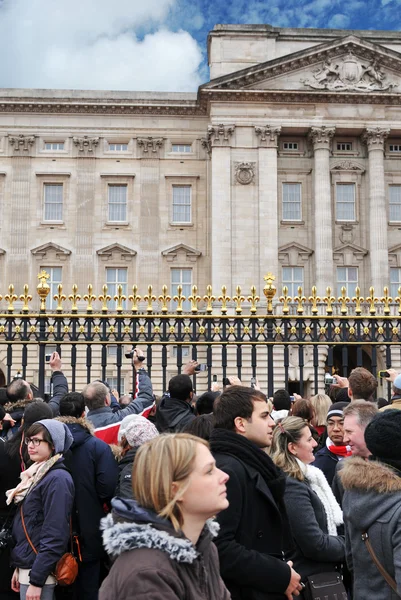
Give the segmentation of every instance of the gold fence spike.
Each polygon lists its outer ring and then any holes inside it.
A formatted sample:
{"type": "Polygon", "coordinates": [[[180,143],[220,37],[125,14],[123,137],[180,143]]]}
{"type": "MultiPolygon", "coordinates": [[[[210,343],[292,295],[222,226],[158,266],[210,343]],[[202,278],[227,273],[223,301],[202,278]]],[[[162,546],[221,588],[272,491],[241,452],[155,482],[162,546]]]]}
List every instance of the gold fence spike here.
{"type": "Polygon", "coordinates": [[[201,298],[197,293],[197,287],[195,284],[192,288],[192,293],[188,298],[188,299],[191,303],[191,313],[196,314],[198,311],[198,304],[201,300],[201,298]]]}
{"type": "Polygon", "coordinates": [[[352,302],[356,303],[355,304],[355,311],[356,315],[360,315],[362,311],[362,309],[361,305],[364,301],[364,298],[360,296],[360,288],[356,287],[355,291],[355,295],[356,296],[352,297],[352,302]]]}
{"type": "Polygon", "coordinates": [[[29,286],[25,283],[23,290],[24,290],[24,294],[19,296],[20,300],[24,302],[22,309],[21,309],[23,313],[28,313],[29,311],[29,307],[28,302],[32,301],[32,297],[29,293],[29,286]]]}
{"type": "Polygon", "coordinates": [[[18,299],[17,295],[14,292],[14,285],[10,283],[8,290],[10,291],[4,297],[7,302],[9,303],[7,309],[10,313],[14,311],[14,307],[13,303],[18,299]]]}
{"type": "Polygon", "coordinates": [[[311,311],[313,315],[318,313],[318,308],[317,303],[321,302],[321,298],[317,295],[317,290],[316,286],[312,286],[312,294],[309,298],[309,301],[312,305],[311,311]]]}
{"type": "Polygon", "coordinates": [[[162,291],[162,295],[158,296],[160,297],[158,298],[162,305],[161,312],[164,313],[168,313],[168,304],[171,300],[171,296],[167,294],[168,290],[167,286],[163,284],[162,291]]]}
{"type": "Polygon", "coordinates": [[[149,285],[148,287],[148,291],[147,295],[144,296],[144,300],[148,302],[147,310],[146,308],[147,313],[152,313],[153,311],[153,309],[152,302],[157,300],[155,295],[153,295],[152,290],[153,290],[152,285],[149,285]]]}
{"type": "Polygon", "coordinates": [[[204,302],[206,302],[206,312],[207,314],[211,314],[213,310],[213,308],[212,303],[216,300],[215,296],[213,296],[212,291],[212,286],[208,285],[206,289],[207,293],[208,294],[203,297],[204,302]]]}
{"type": "Polygon", "coordinates": [[[251,314],[255,314],[257,311],[257,304],[260,300],[260,298],[256,293],[256,287],[252,285],[251,290],[251,294],[247,299],[251,304],[251,308],[250,310],[251,314]]]}
{"type": "Polygon", "coordinates": [[[398,289],[398,296],[394,298],[394,302],[399,305],[398,311],[400,315],[401,313],[401,285],[398,289]]]}
{"type": "Polygon", "coordinates": [[[372,316],[376,313],[375,302],[379,301],[378,300],[374,295],[374,287],[370,287],[369,290],[370,296],[366,297],[365,300],[369,305],[369,312],[372,316]]]}
{"type": "Polygon", "coordinates": [[[218,297],[218,301],[222,302],[221,311],[222,314],[226,314],[227,312],[227,301],[228,303],[230,301],[230,297],[226,295],[227,288],[224,284],[222,287],[222,295],[218,297]]]}
{"type": "Polygon", "coordinates": [[[72,313],[76,313],[78,311],[77,302],[81,300],[81,295],[77,294],[78,290],[78,288],[77,284],[73,284],[72,289],[72,294],[70,294],[68,298],[72,302],[71,311],[72,313]]]}
{"type": "Polygon", "coordinates": [[[102,307],[101,309],[103,313],[107,313],[108,311],[108,307],[107,303],[111,300],[111,296],[107,294],[108,288],[106,284],[105,283],[102,287],[102,295],[99,296],[99,299],[102,303],[102,307]]]}
{"type": "Polygon", "coordinates": [[[182,295],[182,286],[178,284],[177,289],[177,295],[174,296],[174,301],[177,302],[176,312],[180,314],[183,310],[182,304],[186,299],[186,297],[182,295]]]}
{"type": "Polygon", "coordinates": [[[283,295],[279,297],[279,301],[283,303],[283,307],[282,310],[283,314],[288,314],[290,309],[289,308],[289,304],[292,300],[292,298],[288,296],[288,287],[284,286],[282,291],[283,295]]]}
{"type": "Polygon", "coordinates": [[[242,312],[242,307],[241,305],[245,300],[244,296],[241,295],[241,287],[238,285],[236,288],[236,295],[231,299],[236,303],[236,307],[235,310],[236,314],[241,314],[242,312]]]}
{"type": "Polygon", "coordinates": [[[121,284],[117,286],[117,294],[113,297],[114,301],[116,301],[116,312],[118,313],[122,313],[123,309],[123,303],[126,299],[126,295],[123,294],[123,288],[121,284]]]}
{"type": "Polygon", "coordinates": [[[57,303],[56,312],[59,313],[63,312],[62,302],[66,300],[66,296],[62,293],[62,285],[61,283],[57,285],[58,294],[53,296],[53,299],[57,301],[57,303]]]}
{"type": "Polygon", "coordinates": [[[333,310],[332,308],[332,304],[336,301],[335,297],[331,295],[331,287],[327,287],[326,290],[326,295],[323,299],[327,306],[326,307],[326,314],[332,314],[333,310]]]}
{"type": "Polygon", "coordinates": [[[341,295],[342,296],[338,297],[338,301],[342,304],[340,310],[341,314],[346,315],[347,313],[347,304],[350,300],[350,298],[346,296],[346,289],[343,285],[343,287],[341,287],[341,295]]]}
{"type": "Polygon", "coordinates": [[[384,311],[383,311],[385,315],[389,315],[390,313],[390,309],[389,304],[393,302],[393,298],[389,296],[389,291],[388,286],[384,287],[384,296],[381,298],[381,302],[384,303],[384,311]]]}
{"type": "Polygon", "coordinates": [[[137,294],[138,289],[137,285],[133,285],[132,289],[133,293],[128,297],[129,301],[132,302],[131,312],[137,312],[138,310],[138,305],[137,305],[141,298],[142,297],[137,294]]]}
{"type": "Polygon", "coordinates": [[[50,287],[47,281],[50,276],[44,269],[38,275],[39,283],[37,286],[37,292],[41,300],[41,304],[40,308],[41,312],[46,310],[46,299],[50,291],[50,287]]]}
{"type": "Polygon", "coordinates": [[[263,289],[263,291],[267,301],[267,313],[270,314],[273,312],[273,299],[276,293],[276,287],[273,282],[275,281],[275,276],[269,272],[264,278],[266,284],[263,289]]]}
{"type": "Polygon", "coordinates": [[[298,296],[295,296],[293,299],[294,302],[297,302],[298,306],[297,307],[297,314],[303,314],[304,310],[303,304],[306,302],[306,297],[302,295],[303,290],[301,286],[299,286],[298,289],[298,296]]]}
{"type": "Polygon", "coordinates": [[[92,284],[88,284],[88,293],[84,295],[83,299],[87,302],[87,313],[92,313],[93,311],[92,302],[96,301],[96,297],[97,296],[93,295],[93,288],[92,284]]]}

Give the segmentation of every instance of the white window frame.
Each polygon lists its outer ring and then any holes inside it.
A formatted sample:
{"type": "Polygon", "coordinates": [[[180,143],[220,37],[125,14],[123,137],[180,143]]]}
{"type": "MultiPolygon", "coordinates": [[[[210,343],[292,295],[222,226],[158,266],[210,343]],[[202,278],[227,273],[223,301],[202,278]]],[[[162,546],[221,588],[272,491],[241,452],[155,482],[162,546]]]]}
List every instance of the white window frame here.
{"type": "MultiPolygon", "coordinates": [[[[190,361],[191,359],[191,347],[188,345],[183,345],[181,346],[182,352],[182,358],[185,363],[185,360],[190,361]]],[[[178,345],[173,345],[171,351],[171,358],[176,359],[177,357],[178,345]]]]}
{"type": "Polygon", "coordinates": [[[354,266],[337,266],[336,274],[337,292],[337,296],[340,297],[341,295],[341,288],[344,287],[346,288],[346,296],[352,298],[355,294],[355,289],[359,284],[359,271],[358,267],[354,266]],[[356,281],[350,278],[350,269],[356,269],[356,281]],[[344,270],[345,275],[340,281],[339,277],[340,270],[344,270]]]}
{"type": "Polygon", "coordinates": [[[191,303],[188,299],[188,296],[190,296],[192,291],[192,286],[193,270],[185,268],[171,268],[170,275],[170,284],[172,303],[172,307],[173,313],[177,306],[177,302],[173,300],[174,296],[178,295],[178,285],[182,285],[182,294],[187,299],[183,302],[182,307],[184,312],[189,312],[191,307],[191,303]],[[190,278],[190,281],[185,281],[190,278]],[[184,278],[184,272],[186,275],[184,278]],[[187,277],[189,273],[190,277],[187,277]]]}
{"type": "Polygon", "coordinates": [[[171,224],[192,224],[192,200],[193,194],[192,185],[188,184],[172,184],[172,215],[171,224]],[[189,199],[185,198],[184,201],[188,203],[182,203],[176,201],[180,199],[175,196],[175,192],[179,190],[184,190],[184,189],[189,191],[189,199]],[[175,209],[178,210],[180,209],[186,211],[189,207],[189,218],[185,219],[175,218],[179,215],[175,215],[175,209]]]}
{"type": "Polygon", "coordinates": [[[390,184],[388,194],[389,216],[389,223],[401,223],[401,184],[390,184]],[[391,188],[398,190],[398,201],[396,202],[392,201],[391,195],[391,188]],[[392,214],[392,207],[396,207],[398,214],[398,218],[393,218],[391,212],[392,214]]]}
{"type": "Polygon", "coordinates": [[[298,142],[290,141],[283,141],[282,144],[282,149],[286,151],[292,152],[296,152],[299,151],[299,144],[298,142]]]}
{"type": "Polygon", "coordinates": [[[110,359],[117,359],[117,345],[115,344],[108,344],[107,347],[107,358],[110,359]]]}
{"type": "Polygon", "coordinates": [[[356,222],[356,182],[335,182],[335,216],[336,221],[343,222],[356,222]],[[352,187],[353,191],[353,201],[351,202],[347,201],[343,199],[339,200],[339,192],[338,194],[340,188],[344,189],[346,187],[352,187]],[[345,208],[341,205],[353,205],[353,218],[342,218],[345,216],[338,213],[342,212],[338,208],[341,206],[342,210],[345,208]]]}
{"type": "MultiPolygon", "coordinates": [[[[117,389],[117,384],[118,380],[117,376],[112,376],[106,375],[106,381],[109,385],[110,386],[110,390],[115,389],[117,389]]],[[[125,394],[125,378],[121,375],[120,382],[120,396],[126,395],[125,394]]]]}
{"type": "Polygon", "coordinates": [[[304,277],[305,273],[304,271],[304,267],[300,266],[282,266],[282,287],[286,286],[288,289],[288,295],[292,298],[298,295],[298,287],[301,286],[304,290],[304,277]],[[296,277],[295,274],[301,274],[301,277],[296,277]]]}
{"type": "MultiPolygon", "coordinates": [[[[127,296],[128,286],[128,269],[125,267],[106,267],[106,283],[108,290],[107,294],[111,296],[111,300],[107,303],[110,310],[115,310],[117,306],[117,302],[114,297],[117,293],[118,286],[121,285],[122,287],[122,294],[127,296]],[[115,276],[111,278],[112,271],[115,271],[115,276]],[[123,281],[124,277],[120,277],[125,272],[125,281],[123,281]]],[[[127,301],[126,300],[121,303],[123,308],[125,311],[127,301]]]]}
{"type": "Polygon", "coordinates": [[[128,184],[124,183],[108,183],[107,188],[107,223],[127,223],[128,201],[128,184]],[[125,189],[125,197],[124,201],[115,202],[111,202],[111,190],[117,188],[121,189],[125,189]],[[126,218],[116,219],[112,218],[112,209],[117,207],[121,207],[120,208],[124,213],[122,216],[126,218]]]}
{"type": "Polygon", "coordinates": [[[338,141],[340,142],[336,142],[336,151],[339,152],[352,152],[353,150],[353,146],[352,142],[342,142],[338,141]]]}
{"type": "Polygon", "coordinates": [[[390,267],[390,295],[393,299],[397,297],[398,295],[398,288],[401,287],[401,267],[390,267]]]}
{"type": "Polygon", "coordinates": [[[63,218],[64,188],[64,184],[61,182],[43,182],[43,222],[63,223],[63,218]],[[61,201],[53,202],[49,202],[49,199],[47,199],[47,190],[50,190],[52,188],[61,188],[61,201]],[[55,206],[61,207],[60,210],[61,214],[56,215],[61,218],[46,218],[46,212],[49,207],[54,205],[55,206]]]}
{"type": "Polygon", "coordinates": [[[282,221],[289,222],[298,222],[302,221],[302,182],[286,182],[288,181],[282,183],[282,221]],[[299,191],[299,199],[290,201],[286,200],[286,190],[292,188],[296,190],[295,185],[299,191]],[[289,205],[299,206],[299,216],[295,217],[291,216],[288,216],[284,213],[286,212],[285,208],[286,206],[288,210],[289,205]]]}
{"type": "Polygon", "coordinates": [[[128,150],[128,143],[126,142],[108,142],[108,151],[113,152],[127,152],[128,150]]]}
{"type": "Polygon", "coordinates": [[[389,153],[401,153],[401,144],[389,144],[388,149],[389,147],[389,153]]]}
{"type": "Polygon", "coordinates": [[[62,279],[63,275],[61,266],[42,266],[39,271],[46,271],[50,278],[46,281],[50,287],[50,291],[46,299],[46,310],[50,311],[55,310],[57,306],[57,302],[53,297],[58,294],[58,285],[62,283],[62,279]],[[56,274],[55,269],[59,270],[56,277],[55,276],[56,274]]]}
{"type": "Polygon", "coordinates": [[[192,144],[180,143],[172,143],[171,148],[171,152],[185,154],[192,153],[192,144]]]}
{"type": "Polygon", "coordinates": [[[47,151],[53,151],[57,152],[64,151],[65,149],[65,142],[46,142],[45,140],[44,145],[44,150],[47,151]]]}

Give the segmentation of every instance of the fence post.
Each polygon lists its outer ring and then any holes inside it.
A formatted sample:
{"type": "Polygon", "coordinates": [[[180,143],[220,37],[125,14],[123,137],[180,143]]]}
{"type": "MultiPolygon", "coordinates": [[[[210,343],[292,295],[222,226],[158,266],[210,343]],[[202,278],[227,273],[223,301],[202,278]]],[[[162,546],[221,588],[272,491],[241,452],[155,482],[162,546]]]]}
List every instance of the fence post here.
{"type": "Polygon", "coordinates": [[[39,317],[39,379],[38,384],[40,396],[44,398],[45,388],[45,360],[46,346],[44,342],[46,341],[46,326],[47,322],[46,311],[46,299],[50,291],[50,287],[46,280],[49,279],[49,274],[43,270],[38,275],[39,283],[37,286],[37,292],[41,301],[39,317]]]}

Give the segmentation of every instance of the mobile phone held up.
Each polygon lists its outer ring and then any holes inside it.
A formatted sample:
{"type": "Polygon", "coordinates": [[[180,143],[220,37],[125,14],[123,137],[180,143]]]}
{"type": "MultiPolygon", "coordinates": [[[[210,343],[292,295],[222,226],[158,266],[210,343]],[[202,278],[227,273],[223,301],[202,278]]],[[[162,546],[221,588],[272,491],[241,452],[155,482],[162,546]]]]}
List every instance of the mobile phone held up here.
{"type": "Polygon", "coordinates": [[[207,364],[198,364],[195,368],[195,372],[204,372],[208,370],[208,368],[207,364]]]}
{"type": "Polygon", "coordinates": [[[390,377],[390,375],[388,371],[384,370],[380,370],[379,372],[378,370],[378,377],[381,378],[386,378],[390,377]]]}

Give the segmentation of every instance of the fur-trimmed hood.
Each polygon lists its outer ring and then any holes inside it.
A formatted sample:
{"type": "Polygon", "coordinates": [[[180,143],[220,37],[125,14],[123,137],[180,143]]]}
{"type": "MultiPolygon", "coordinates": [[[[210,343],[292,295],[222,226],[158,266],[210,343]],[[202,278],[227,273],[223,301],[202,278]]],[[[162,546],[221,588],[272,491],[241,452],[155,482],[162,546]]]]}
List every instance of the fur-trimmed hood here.
{"type": "Polygon", "coordinates": [[[143,548],[157,549],[167,554],[171,560],[181,563],[192,564],[207,545],[217,536],[219,525],[213,519],[207,522],[196,547],[181,533],[175,532],[170,522],[159,517],[151,511],[143,508],[134,500],[115,498],[112,501],[113,512],[101,520],[101,528],[103,532],[103,544],[108,554],[114,558],[127,551],[143,548]]]}
{"type": "Polygon", "coordinates": [[[94,429],[92,423],[85,418],[84,417],[80,418],[76,418],[69,416],[60,416],[56,418],[56,419],[61,422],[67,424],[77,424],[88,431],[89,433],[93,435],[94,429]]]}
{"type": "Polygon", "coordinates": [[[29,404],[34,401],[31,399],[23,399],[25,400],[21,400],[14,402],[9,402],[3,406],[5,411],[10,414],[17,411],[21,411],[23,412],[28,404],[29,404]]]}
{"type": "Polygon", "coordinates": [[[395,470],[383,463],[373,460],[365,460],[359,457],[351,457],[343,461],[342,469],[338,472],[345,491],[343,504],[344,518],[348,519],[361,529],[368,529],[375,521],[381,521],[391,518],[392,514],[401,507],[401,478],[395,470]]]}
{"type": "Polygon", "coordinates": [[[84,444],[87,440],[92,438],[94,429],[92,425],[89,421],[84,418],[76,418],[68,416],[63,417],[57,417],[57,421],[58,420],[67,425],[68,428],[73,437],[73,443],[71,447],[73,449],[84,444]]]}

